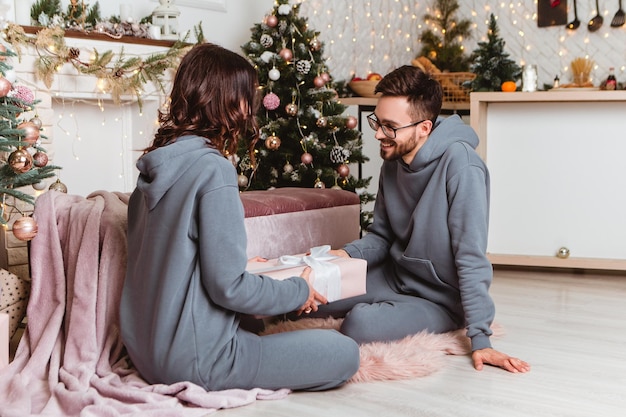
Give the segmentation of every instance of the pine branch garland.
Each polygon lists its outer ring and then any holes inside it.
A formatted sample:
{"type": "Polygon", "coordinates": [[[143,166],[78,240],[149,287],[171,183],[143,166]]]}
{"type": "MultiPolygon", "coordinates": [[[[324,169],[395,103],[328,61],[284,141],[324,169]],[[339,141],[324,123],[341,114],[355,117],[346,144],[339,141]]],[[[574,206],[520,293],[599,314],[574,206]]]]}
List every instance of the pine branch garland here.
{"type": "MultiPolygon", "coordinates": [[[[188,50],[192,46],[184,40],[175,42],[166,53],[156,53],[145,58],[135,57],[125,57],[123,48],[118,55],[109,50],[102,53],[94,49],[92,58],[90,62],[86,62],[80,59],[80,52],[67,46],[65,40],[65,31],[60,27],[53,27],[43,28],[34,35],[30,36],[26,34],[21,26],[14,24],[9,24],[4,32],[6,40],[15,50],[20,58],[24,47],[34,47],[38,55],[38,59],[35,63],[35,73],[38,79],[42,81],[50,89],[58,69],[67,63],[71,65],[81,74],[92,75],[104,81],[108,88],[114,103],[120,103],[121,97],[126,95],[133,96],[141,107],[141,97],[143,85],[152,81],[160,91],[165,93],[165,72],[169,69],[175,69],[178,65],[180,59],[188,50]]],[[[201,34],[201,29],[195,32],[201,34]]]]}

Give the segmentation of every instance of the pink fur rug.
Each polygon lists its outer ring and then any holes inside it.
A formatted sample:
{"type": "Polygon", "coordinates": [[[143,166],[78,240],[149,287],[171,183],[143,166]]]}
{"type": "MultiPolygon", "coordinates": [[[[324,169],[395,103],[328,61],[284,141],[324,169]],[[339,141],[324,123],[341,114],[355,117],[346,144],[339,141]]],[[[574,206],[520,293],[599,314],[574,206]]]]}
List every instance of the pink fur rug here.
{"type": "MultiPolygon", "coordinates": [[[[360,345],[360,352],[361,365],[358,372],[353,376],[349,382],[366,382],[388,380],[410,379],[427,376],[440,369],[444,364],[445,355],[468,355],[471,350],[470,341],[465,335],[465,330],[458,330],[452,332],[437,334],[421,332],[398,341],[388,342],[376,342],[360,345]]],[[[268,326],[262,334],[272,334],[289,331],[317,328],[338,330],[342,322],[341,319],[326,318],[328,319],[304,319],[296,321],[284,321],[268,326]]]]}

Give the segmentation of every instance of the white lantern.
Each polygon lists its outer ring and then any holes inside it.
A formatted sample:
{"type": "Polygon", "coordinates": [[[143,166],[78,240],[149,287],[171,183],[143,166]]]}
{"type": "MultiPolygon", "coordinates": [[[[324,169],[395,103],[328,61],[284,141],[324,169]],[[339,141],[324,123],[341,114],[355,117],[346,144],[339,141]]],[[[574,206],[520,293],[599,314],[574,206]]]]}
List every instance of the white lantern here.
{"type": "Polygon", "coordinates": [[[161,28],[161,39],[174,40],[178,40],[178,16],[180,15],[180,11],[173,5],[174,0],[159,0],[160,5],[152,13],[152,24],[161,28]]]}

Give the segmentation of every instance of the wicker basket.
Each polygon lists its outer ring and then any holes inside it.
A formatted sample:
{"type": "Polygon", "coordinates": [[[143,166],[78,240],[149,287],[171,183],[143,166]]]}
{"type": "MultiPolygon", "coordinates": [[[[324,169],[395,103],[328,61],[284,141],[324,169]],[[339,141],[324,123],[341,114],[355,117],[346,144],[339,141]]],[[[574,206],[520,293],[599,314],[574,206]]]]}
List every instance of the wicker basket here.
{"type": "Polygon", "coordinates": [[[432,73],[433,78],[441,83],[443,91],[443,102],[469,102],[469,94],[471,90],[465,85],[476,77],[476,74],[469,72],[441,72],[441,73],[432,73]]]}
{"type": "Polygon", "coordinates": [[[364,97],[379,97],[380,93],[375,94],[374,92],[375,88],[379,81],[377,80],[358,80],[356,81],[352,81],[348,83],[349,88],[353,91],[359,96],[364,97]]]}

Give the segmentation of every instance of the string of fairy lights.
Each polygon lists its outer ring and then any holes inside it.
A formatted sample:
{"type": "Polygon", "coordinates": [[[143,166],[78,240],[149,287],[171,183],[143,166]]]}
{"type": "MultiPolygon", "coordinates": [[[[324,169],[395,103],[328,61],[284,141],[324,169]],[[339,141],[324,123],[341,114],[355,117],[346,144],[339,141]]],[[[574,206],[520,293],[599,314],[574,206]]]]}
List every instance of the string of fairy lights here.
{"type": "MultiPolygon", "coordinates": [[[[491,12],[497,17],[501,37],[505,40],[507,53],[520,65],[537,64],[540,85],[551,83],[555,75],[565,81],[569,75],[569,64],[574,58],[583,57],[593,60],[595,67],[592,81],[597,84],[607,75],[609,67],[614,67],[618,81],[626,82],[626,26],[614,28],[609,24],[618,4],[602,2],[599,13],[604,19],[604,26],[595,32],[587,31],[587,21],[597,13],[594,2],[578,2],[578,16],[582,25],[576,30],[567,30],[564,25],[539,28],[537,10],[539,0],[528,1],[494,0],[459,0],[458,18],[473,20],[473,36],[462,41],[468,54],[477,47],[477,43],[486,40],[488,20],[491,12]]],[[[319,38],[325,43],[325,58],[331,74],[337,80],[348,80],[354,76],[363,77],[372,72],[385,73],[401,65],[410,63],[419,51],[419,35],[426,28],[436,29],[431,23],[424,20],[424,14],[433,12],[434,0],[365,0],[339,2],[331,0],[292,0],[301,3],[300,15],[308,17],[309,26],[320,33],[319,38]]],[[[96,99],[63,98],[53,92],[56,105],[56,126],[75,142],[72,147],[74,159],[79,160],[87,146],[81,146],[82,136],[85,132],[76,116],[76,106],[95,106],[102,114],[101,131],[105,131],[113,124],[123,123],[120,118],[110,116],[118,106],[107,100],[107,86],[99,80],[94,91],[96,99]]],[[[148,140],[154,132],[143,129],[131,133],[136,138],[148,140]]],[[[162,106],[166,98],[160,91],[144,93],[145,98],[152,96],[162,106]]],[[[130,161],[129,152],[122,146],[119,156],[121,160],[130,161]]],[[[122,163],[124,168],[119,174],[120,179],[130,175],[126,170],[128,163],[122,163]]],[[[572,0],[569,0],[568,22],[573,19],[572,0]]],[[[119,105],[123,106],[137,106],[130,100],[119,105]]],[[[248,28],[243,26],[232,30],[244,31],[248,28]]],[[[127,143],[129,138],[123,136],[122,142],[127,143]]],[[[34,85],[32,90],[36,91],[41,85],[34,85]]],[[[156,115],[152,115],[156,127],[156,115]]]]}
{"type": "MultiPolygon", "coordinates": [[[[469,19],[473,21],[473,37],[461,41],[469,53],[474,50],[479,42],[486,40],[489,16],[492,12],[497,17],[501,37],[506,41],[506,50],[510,57],[521,65],[534,64],[539,68],[539,85],[551,83],[555,75],[566,80],[570,75],[569,63],[575,58],[582,57],[595,61],[594,82],[599,83],[607,74],[610,67],[615,68],[617,78],[626,81],[626,25],[615,29],[609,25],[617,8],[617,3],[602,2],[599,12],[604,19],[604,24],[596,33],[587,30],[587,22],[596,14],[595,3],[578,1],[577,12],[581,25],[577,30],[567,30],[564,25],[538,28],[538,1],[459,0],[458,19],[469,19]]],[[[426,13],[432,13],[433,0],[382,0],[337,2],[332,0],[301,0],[301,14],[309,17],[309,25],[320,32],[320,38],[325,44],[325,53],[331,73],[336,79],[348,79],[372,72],[385,73],[397,67],[411,62],[419,51],[419,35],[428,24],[423,18],[426,13]]],[[[574,20],[573,4],[570,0],[567,21],[574,20]]]]}
{"type": "MultiPolygon", "coordinates": [[[[77,164],[88,164],[87,160],[94,154],[89,140],[83,140],[85,135],[90,138],[95,131],[106,132],[107,147],[117,154],[118,162],[112,161],[109,166],[120,168],[116,175],[121,186],[125,184],[132,186],[134,175],[128,168],[133,164],[131,156],[132,151],[138,151],[129,148],[128,143],[131,142],[147,144],[155,131],[145,126],[153,126],[155,130],[158,123],[156,114],[145,115],[138,107],[137,103],[132,97],[115,104],[111,99],[106,83],[101,80],[94,80],[94,90],[76,91],[76,80],[68,82],[66,76],[52,89],[48,89],[26,77],[18,77],[18,83],[27,86],[33,90],[36,96],[41,92],[51,94],[51,104],[54,111],[54,119],[49,121],[48,131],[43,131],[52,141],[44,142],[42,146],[56,154],[55,164],[66,167],[59,159],[72,160],[77,164]],[[143,123],[127,126],[124,115],[128,111],[135,113],[138,118],[152,118],[143,123]],[[60,147],[71,150],[71,156],[55,152],[60,147]],[[92,120],[97,120],[98,125],[85,125],[86,114],[92,120]]],[[[157,102],[161,108],[166,101],[166,95],[155,87],[152,91],[142,93],[143,104],[157,102]]],[[[62,181],[67,181],[64,177],[64,169],[57,171],[57,178],[62,181]]],[[[48,188],[33,191],[36,196],[48,188]]]]}

